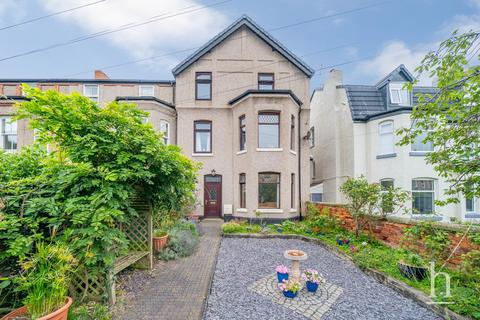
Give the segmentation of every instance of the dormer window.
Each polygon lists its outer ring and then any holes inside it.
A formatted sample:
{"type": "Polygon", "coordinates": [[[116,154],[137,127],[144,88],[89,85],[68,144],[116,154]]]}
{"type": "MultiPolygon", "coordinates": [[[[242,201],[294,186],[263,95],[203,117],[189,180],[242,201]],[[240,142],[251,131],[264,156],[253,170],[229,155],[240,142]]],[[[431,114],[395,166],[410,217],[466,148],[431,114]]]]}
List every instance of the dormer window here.
{"type": "Polygon", "coordinates": [[[390,103],[403,106],[407,106],[411,105],[410,92],[409,90],[402,88],[404,87],[404,83],[399,82],[397,83],[393,82],[389,84],[390,94],[390,103]]]}

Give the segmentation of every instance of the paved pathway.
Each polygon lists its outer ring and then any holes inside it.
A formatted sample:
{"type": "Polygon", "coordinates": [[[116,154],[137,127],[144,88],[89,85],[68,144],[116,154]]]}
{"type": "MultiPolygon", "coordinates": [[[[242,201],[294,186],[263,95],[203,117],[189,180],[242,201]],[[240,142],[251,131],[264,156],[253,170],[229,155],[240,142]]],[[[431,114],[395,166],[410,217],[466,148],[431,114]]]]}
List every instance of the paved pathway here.
{"type": "Polygon", "coordinates": [[[201,319],[211,280],[215,267],[215,263],[220,243],[220,227],[222,222],[218,220],[205,220],[200,223],[200,229],[203,234],[198,248],[192,256],[174,261],[157,263],[152,273],[134,271],[125,282],[125,294],[120,298],[114,311],[114,319],[143,320],[168,319],[195,320],[201,319]]]}

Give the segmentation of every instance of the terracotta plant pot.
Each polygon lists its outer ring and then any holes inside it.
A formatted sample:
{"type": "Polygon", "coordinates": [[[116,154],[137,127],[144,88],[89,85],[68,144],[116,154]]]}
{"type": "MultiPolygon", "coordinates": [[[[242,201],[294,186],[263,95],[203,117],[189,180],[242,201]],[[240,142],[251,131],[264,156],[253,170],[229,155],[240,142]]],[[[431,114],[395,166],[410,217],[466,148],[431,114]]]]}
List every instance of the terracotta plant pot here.
{"type": "Polygon", "coordinates": [[[152,237],[153,241],[153,250],[156,252],[158,252],[162,250],[166,246],[168,239],[168,235],[164,235],[166,236],[158,237],[152,237]]]}
{"type": "MultiPolygon", "coordinates": [[[[73,301],[70,297],[67,297],[67,303],[59,309],[45,316],[39,318],[36,320],[67,320],[68,311],[73,301]]],[[[9,320],[13,319],[17,317],[26,316],[28,313],[27,307],[25,306],[24,306],[15,310],[14,310],[3,317],[0,320],[9,320]]]]}

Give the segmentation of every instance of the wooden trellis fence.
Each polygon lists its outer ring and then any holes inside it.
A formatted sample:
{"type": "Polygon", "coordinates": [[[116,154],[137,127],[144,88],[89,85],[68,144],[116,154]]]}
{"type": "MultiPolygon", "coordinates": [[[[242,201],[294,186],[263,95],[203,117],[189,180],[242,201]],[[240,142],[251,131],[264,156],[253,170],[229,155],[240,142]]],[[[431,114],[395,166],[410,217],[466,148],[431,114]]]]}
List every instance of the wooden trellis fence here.
{"type": "Polygon", "coordinates": [[[128,224],[123,224],[118,226],[125,234],[129,241],[127,254],[117,257],[111,271],[106,274],[93,274],[87,269],[82,269],[78,270],[72,282],[71,291],[71,295],[78,301],[88,301],[92,300],[97,301],[105,300],[107,297],[110,304],[115,304],[115,277],[119,272],[132,265],[139,268],[151,269],[153,264],[152,245],[152,209],[150,204],[144,200],[137,199],[133,202],[133,206],[140,217],[131,220],[128,224]]]}

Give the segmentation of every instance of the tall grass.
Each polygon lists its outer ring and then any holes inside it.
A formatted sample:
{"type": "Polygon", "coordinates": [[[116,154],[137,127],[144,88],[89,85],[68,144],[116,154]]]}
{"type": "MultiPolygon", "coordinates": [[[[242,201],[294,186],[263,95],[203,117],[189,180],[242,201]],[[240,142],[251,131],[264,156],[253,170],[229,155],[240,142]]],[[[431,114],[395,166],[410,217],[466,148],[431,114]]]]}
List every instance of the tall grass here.
{"type": "Polygon", "coordinates": [[[68,292],[70,276],[73,270],[75,263],[75,259],[67,246],[63,244],[46,244],[41,242],[36,244],[36,252],[32,257],[21,264],[22,268],[22,273],[20,277],[20,289],[25,291],[27,295],[24,302],[28,309],[29,315],[34,319],[47,315],[62,307],[66,302],[68,292]]]}

